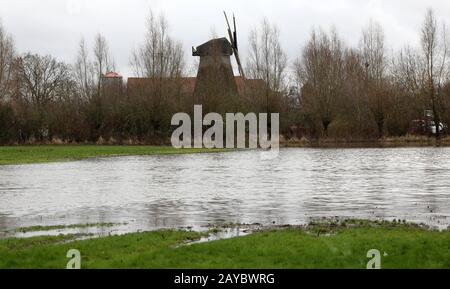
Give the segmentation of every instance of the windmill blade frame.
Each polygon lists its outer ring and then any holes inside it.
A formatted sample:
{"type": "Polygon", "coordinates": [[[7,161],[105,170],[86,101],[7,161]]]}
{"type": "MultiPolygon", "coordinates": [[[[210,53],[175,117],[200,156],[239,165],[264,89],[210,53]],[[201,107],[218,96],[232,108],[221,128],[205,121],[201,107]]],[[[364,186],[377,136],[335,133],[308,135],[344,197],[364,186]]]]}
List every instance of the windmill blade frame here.
{"type": "Polygon", "coordinates": [[[225,18],[228,28],[228,32],[232,47],[235,57],[238,67],[239,72],[243,79],[245,79],[245,75],[244,72],[240,58],[238,50],[237,37],[237,33],[235,16],[233,15],[234,32],[232,32],[231,27],[226,13],[224,10],[223,14],[224,13],[225,18]]]}
{"type": "Polygon", "coordinates": [[[233,15],[233,21],[234,31],[233,35],[234,39],[234,45],[236,49],[237,51],[238,49],[238,44],[237,46],[238,41],[237,38],[237,34],[236,21],[234,13],[233,15]]]}

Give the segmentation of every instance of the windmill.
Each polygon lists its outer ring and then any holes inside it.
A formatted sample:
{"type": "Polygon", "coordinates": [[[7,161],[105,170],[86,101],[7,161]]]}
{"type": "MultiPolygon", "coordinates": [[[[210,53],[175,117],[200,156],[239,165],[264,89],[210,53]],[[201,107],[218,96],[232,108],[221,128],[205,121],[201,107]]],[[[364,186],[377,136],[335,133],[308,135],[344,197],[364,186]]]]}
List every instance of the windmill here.
{"type": "Polygon", "coordinates": [[[244,80],[245,76],[244,72],[239,55],[237,37],[236,19],[233,13],[233,25],[234,31],[231,30],[231,27],[226,13],[224,10],[224,14],[228,29],[228,33],[233,51],[238,67],[239,73],[244,80]]]}
{"type": "Polygon", "coordinates": [[[215,112],[219,113],[231,111],[233,104],[237,102],[239,93],[235,79],[231,62],[231,57],[233,53],[232,45],[228,39],[226,37],[213,39],[193,49],[192,55],[200,58],[196,81],[193,96],[194,104],[202,104],[204,112],[215,112]]]}
{"type": "Polygon", "coordinates": [[[205,43],[192,49],[192,55],[200,58],[196,81],[193,96],[194,103],[203,105],[204,111],[215,112],[223,112],[232,111],[238,104],[240,100],[240,96],[231,61],[231,57],[234,53],[241,77],[245,80],[244,72],[241,63],[238,49],[236,25],[236,19],[233,14],[233,21],[234,31],[232,31],[228,17],[224,11],[225,18],[228,28],[228,32],[229,40],[225,37],[212,39],[205,43]]]}

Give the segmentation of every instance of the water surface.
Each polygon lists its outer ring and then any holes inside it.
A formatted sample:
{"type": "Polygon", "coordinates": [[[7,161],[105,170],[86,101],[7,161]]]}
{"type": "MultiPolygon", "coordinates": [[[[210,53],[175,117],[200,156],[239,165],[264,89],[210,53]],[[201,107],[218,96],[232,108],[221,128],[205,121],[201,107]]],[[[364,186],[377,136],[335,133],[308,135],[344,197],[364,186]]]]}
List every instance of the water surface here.
{"type": "Polygon", "coordinates": [[[73,162],[9,166],[0,166],[0,231],[10,231],[14,228],[38,225],[51,225],[93,223],[119,223],[117,227],[95,229],[95,233],[120,233],[162,228],[203,227],[209,224],[241,223],[282,224],[303,224],[312,218],[333,217],[384,219],[400,219],[445,228],[450,225],[450,148],[338,149],[313,149],[294,148],[282,149],[277,159],[263,159],[258,151],[246,151],[226,153],[99,158],[73,162]]]}

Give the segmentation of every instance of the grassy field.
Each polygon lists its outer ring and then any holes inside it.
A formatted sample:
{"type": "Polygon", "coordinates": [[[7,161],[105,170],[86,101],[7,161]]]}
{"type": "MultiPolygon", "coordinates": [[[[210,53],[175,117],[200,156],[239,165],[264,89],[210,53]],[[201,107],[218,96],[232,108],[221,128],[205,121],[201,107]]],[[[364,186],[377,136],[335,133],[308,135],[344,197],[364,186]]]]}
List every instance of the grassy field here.
{"type": "Polygon", "coordinates": [[[25,164],[76,160],[95,157],[117,156],[134,155],[172,154],[210,152],[217,152],[225,150],[197,149],[176,149],[166,146],[161,147],[151,146],[117,146],[95,145],[37,145],[35,146],[0,146],[0,165],[25,164]]]}
{"type": "MultiPolygon", "coordinates": [[[[168,154],[179,154],[194,153],[217,152],[228,151],[225,149],[176,149],[169,146],[150,146],[136,145],[137,146],[124,145],[29,145],[24,146],[0,146],[0,165],[8,165],[40,163],[77,160],[95,157],[139,155],[168,154]]],[[[418,138],[418,140],[413,139],[406,141],[399,139],[384,140],[379,142],[355,143],[341,143],[334,140],[328,142],[325,140],[320,143],[311,143],[308,141],[286,142],[282,145],[289,147],[372,147],[377,147],[381,146],[394,147],[398,146],[402,147],[411,145],[415,146],[430,145],[434,145],[429,138],[418,138]]],[[[450,137],[442,141],[441,145],[450,145],[450,137]]]]}
{"type": "Polygon", "coordinates": [[[366,256],[369,249],[377,249],[382,253],[381,268],[450,268],[450,231],[432,231],[410,225],[390,224],[376,225],[366,222],[359,225],[314,226],[306,228],[286,228],[257,232],[247,236],[198,244],[178,246],[186,242],[201,238],[202,233],[183,231],[161,231],[123,235],[66,243],[72,236],[46,237],[39,237],[27,239],[8,239],[0,240],[0,268],[65,268],[68,260],[65,255],[69,249],[78,249],[81,253],[81,268],[270,268],[365,268],[369,260],[366,256]]]}

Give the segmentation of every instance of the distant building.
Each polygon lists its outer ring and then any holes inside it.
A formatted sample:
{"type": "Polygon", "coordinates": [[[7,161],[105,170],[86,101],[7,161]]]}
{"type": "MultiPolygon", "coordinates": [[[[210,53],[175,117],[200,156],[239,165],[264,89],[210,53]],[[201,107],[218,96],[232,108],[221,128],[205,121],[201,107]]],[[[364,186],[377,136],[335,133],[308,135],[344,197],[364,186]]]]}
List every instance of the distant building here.
{"type": "MultiPolygon", "coordinates": [[[[167,78],[163,80],[169,87],[179,94],[191,99],[195,102],[202,105],[201,100],[194,97],[198,81],[198,77],[182,77],[178,79],[171,79],[167,78]]],[[[160,83],[160,79],[142,78],[130,77],[127,82],[127,92],[128,96],[133,96],[147,94],[158,89],[157,87],[160,83]]],[[[245,79],[240,76],[234,76],[231,80],[232,85],[236,87],[238,96],[243,97],[255,95],[265,87],[264,81],[260,79],[245,79]]]]}
{"type": "Polygon", "coordinates": [[[103,75],[101,80],[102,86],[102,95],[105,95],[113,97],[123,95],[124,89],[123,77],[119,74],[115,72],[108,72],[103,75]]]}
{"type": "Polygon", "coordinates": [[[165,89],[170,89],[175,93],[187,96],[192,96],[195,87],[196,81],[196,77],[170,78],[159,79],[155,78],[140,78],[132,77],[128,78],[127,85],[127,92],[128,96],[134,96],[147,94],[158,91],[161,85],[163,85],[165,89]]]}
{"type": "Polygon", "coordinates": [[[440,121],[438,125],[435,124],[433,111],[431,110],[425,110],[424,113],[424,118],[422,119],[417,119],[412,121],[410,127],[409,132],[410,134],[421,135],[435,135],[439,129],[440,134],[448,131],[448,125],[440,121]]]}
{"type": "MultiPolygon", "coordinates": [[[[217,38],[209,41],[192,50],[192,55],[200,57],[198,72],[196,77],[164,78],[155,77],[153,78],[140,78],[134,77],[128,78],[126,86],[126,92],[127,96],[132,98],[137,97],[175,95],[179,95],[185,103],[190,105],[203,104],[205,111],[210,111],[219,112],[223,110],[228,111],[232,111],[233,105],[239,102],[240,98],[250,98],[260,94],[265,90],[266,86],[264,81],[260,79],[247,79],[241,76],[234,76],[230,57],[234,54],[232,44],[225,38],[217,38]]],[[[103,76],[102,81],[105,92],[109,92],[114,89],[122,92],[123,82],[121,76],[114,72],[108,72],[103,76]]]]}

